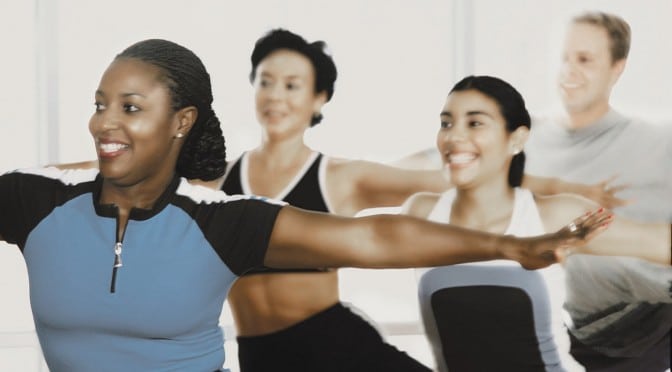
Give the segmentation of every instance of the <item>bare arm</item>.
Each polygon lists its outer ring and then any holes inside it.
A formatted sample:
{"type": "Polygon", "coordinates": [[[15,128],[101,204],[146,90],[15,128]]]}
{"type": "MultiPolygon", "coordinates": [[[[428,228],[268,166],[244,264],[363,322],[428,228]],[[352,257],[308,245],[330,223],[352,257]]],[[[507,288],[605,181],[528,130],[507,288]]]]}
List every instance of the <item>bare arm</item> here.
{"type": "Polygon", "coordinates": [[[399,206],[412,194],[423,191],[438,192],[444,191],[451,186],[441,170],[410,170],[372,162],[334,159],[330,161],[327,176],[329,194],[336,209],[336,213],[342,215],[351,215],[360,210],[368,208],[379,207],[399,206]]]}
{"type": "Polygon", "coordinates": [[[428,221],[416,217],[396,215],[378,215],[359,218],[348,218],[308,211],[286,206],[279,212],[264,263],[272,267],[347,267],[382,268],[426,267],[502,258],[516,260],[529,269],[544,267],[556,262],[556,249],[583,244],[603,229],[604,215],[590,214],[574,221],[580,228],[574,232],[565,227],[554,233],[532,238],[517,238],[480,232],[428,221]]]}
{"type": "Polygon", "coordinates": [[[611,177],[604,181],[593,184],[574,183],[565,181],[559,178],[553,178],[534,176],[526,174],[523,179],[522,186],[533,191],[536,195],[554,195],[564,193],[570,193],[580,195],[591,200],[608,209],[612,209],[621,206],[627,205],[630,201],[618,198],[615,194],[627,188],[626,184],[613,186],[610,184],[614,181],[615,177],[611,177]]]}
{"type": "MultiPolygon", "coordinates": [[[[671,236],[671,227],[668,222],[660,223],[647,223],[639,222],[613,215],[611,226],[606,232],[580,248],[572,249],[572,252],[598,255],[631,256],[670,266],[672,241],[671,236]]],[[[586,199],[571,195],[559,195],[554,197],[539,198],[538,203],[545,225],[550,229],[558,227],[572,215],[595,208],[596,204],[586,199]]]]}
{"type": "Polygon", "coordinates": [[[579,253],[599,255],[632,256],[651,261],[657,263],[667,265],[672,265],[671,256],[672,245],[671,240],[670,223],[641,223],[619,217],[615,217],[610,229],[604,234],[583,247],[577,248],[573,251],[579,253]]]}
{"type": "Polygon", "coordinates": [[[76,162],[59,164],[55,164],[49,165],[60,169],[81,169],[98,168],[98,161],[96,160],[90,160],[92,161],[88,161],[76,162]]]}

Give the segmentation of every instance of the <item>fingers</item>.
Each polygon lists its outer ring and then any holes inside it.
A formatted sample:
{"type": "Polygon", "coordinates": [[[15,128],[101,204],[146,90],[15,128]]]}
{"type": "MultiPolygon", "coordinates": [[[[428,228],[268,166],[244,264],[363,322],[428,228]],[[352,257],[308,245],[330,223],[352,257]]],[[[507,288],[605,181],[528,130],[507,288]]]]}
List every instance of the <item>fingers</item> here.
{"type": "Polygon", "coordinates": [[[631,204],[633,200],[623,199],[616,197],[616,194],[630,187],[629,184],[610,185],[620,176],[618,174],[614,174],[605,180],[594,185],[594,189],[596,194],[594,200],[603,206],[610,209],[631,204]]]}
{"type": "Polygon", "coordinates": [[[606,229],[613,220],[613,214],[604,208],[600,208],[590,212],[576,219],[569,224],[568,224],[567,228],[576,238],[580,239],[582,244],[584,244],[591,239],[606,229]],[[577,227],[572,231],[571,226],[572,222],[577,227]]]}
{"type": "Polygon", "coordinates": [[[603,181],[598,184],[600,184],[604,187],[602,188],[608,188],[608,185],[618,178],[621,175],[619,174],[613,174],[603,181]]]}
{"type": "Polygon", "coordinates": [[[634,199],[623,199],[616,197],[612,195],[610,197],[609,195],[604,197],[600,203],[603,206],[608,209],[613,209],[617,207],[620,207],[632,204],[634,203],[634,199]]]}
{"type": "Polygon", "coordinates": [[[600,204],[605,207],[610,209],[613,208],[626,205],[631,204],[632,200],[627,199],[623,199],[616,197],[616,194],[627,189],[631,186],[628,184],[610,185],[619,175],[613,175],[606,180],[598,184],[601,186],[601,191],[600,204]]]}
{"type": "Polygon", "coordinates": [[[604,187],[604,191],[609,193],[613,195],[619,192],[629,188],[631,186],[628,184],[621,184],[619,185],[612,186],[606,185],[604,187]]]}

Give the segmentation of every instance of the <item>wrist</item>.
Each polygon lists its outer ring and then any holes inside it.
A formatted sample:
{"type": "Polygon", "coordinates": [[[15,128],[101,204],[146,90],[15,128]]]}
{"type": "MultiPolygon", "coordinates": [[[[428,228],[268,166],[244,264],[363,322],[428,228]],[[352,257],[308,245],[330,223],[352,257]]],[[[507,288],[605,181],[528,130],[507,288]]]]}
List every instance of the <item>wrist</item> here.
{"type": "Polygon", "coordinates": [[[520,243],[520,239],[516,238],[511,235],[500,235],[495,238],[493,254],[494,258],[492,259],[514,259],[515,255],[514,252],[516,252],[520,243]]]}

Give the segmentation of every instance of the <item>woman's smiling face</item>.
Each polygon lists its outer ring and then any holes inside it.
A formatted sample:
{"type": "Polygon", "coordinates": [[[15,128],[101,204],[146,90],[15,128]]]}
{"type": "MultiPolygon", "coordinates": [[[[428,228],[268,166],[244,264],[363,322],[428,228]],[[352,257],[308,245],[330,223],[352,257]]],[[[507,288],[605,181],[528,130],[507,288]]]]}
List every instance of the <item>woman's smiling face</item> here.
{"type": "Polygon", "coordinates": [[[474,89],[454,92],[449,95],[441,113],[441,128],[437,135],[437,146],[441,154],[445,167],[449,170],[451,182],[457,187],[467,187],[477,184],[494,177],[507,177],[513,153],[511,136],[506,130],[506,122],[496,101],[482,93],[474,89]]]}
{"type": "Polygon", "coordinates": [[[165,82],[161,79],[162,71],[154,65],[132,58],[121,58],[113,62],[104,73],[95,94],[95,111],[90,120],[89,127],[95,143],[101,172],[106,179],[123,186],[133,185],[158,174],[165,175],[174,172],[175,163],[166,160],[172,155],[179,153],[179,142],[174,139],[178,132],[179,122],[175,111],[171,106],[171,96],[165,82]]]}

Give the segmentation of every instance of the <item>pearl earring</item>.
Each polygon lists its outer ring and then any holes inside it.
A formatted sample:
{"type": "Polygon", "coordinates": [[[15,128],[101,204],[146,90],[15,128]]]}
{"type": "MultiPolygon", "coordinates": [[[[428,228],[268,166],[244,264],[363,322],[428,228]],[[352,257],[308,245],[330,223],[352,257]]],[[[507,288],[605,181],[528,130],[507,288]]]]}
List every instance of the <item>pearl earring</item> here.
{"type": "Polygon", "coordinates": [[[174,136],[177,138],[182,138],[184,136],[183,133],[179,132],[174,136]]]}

